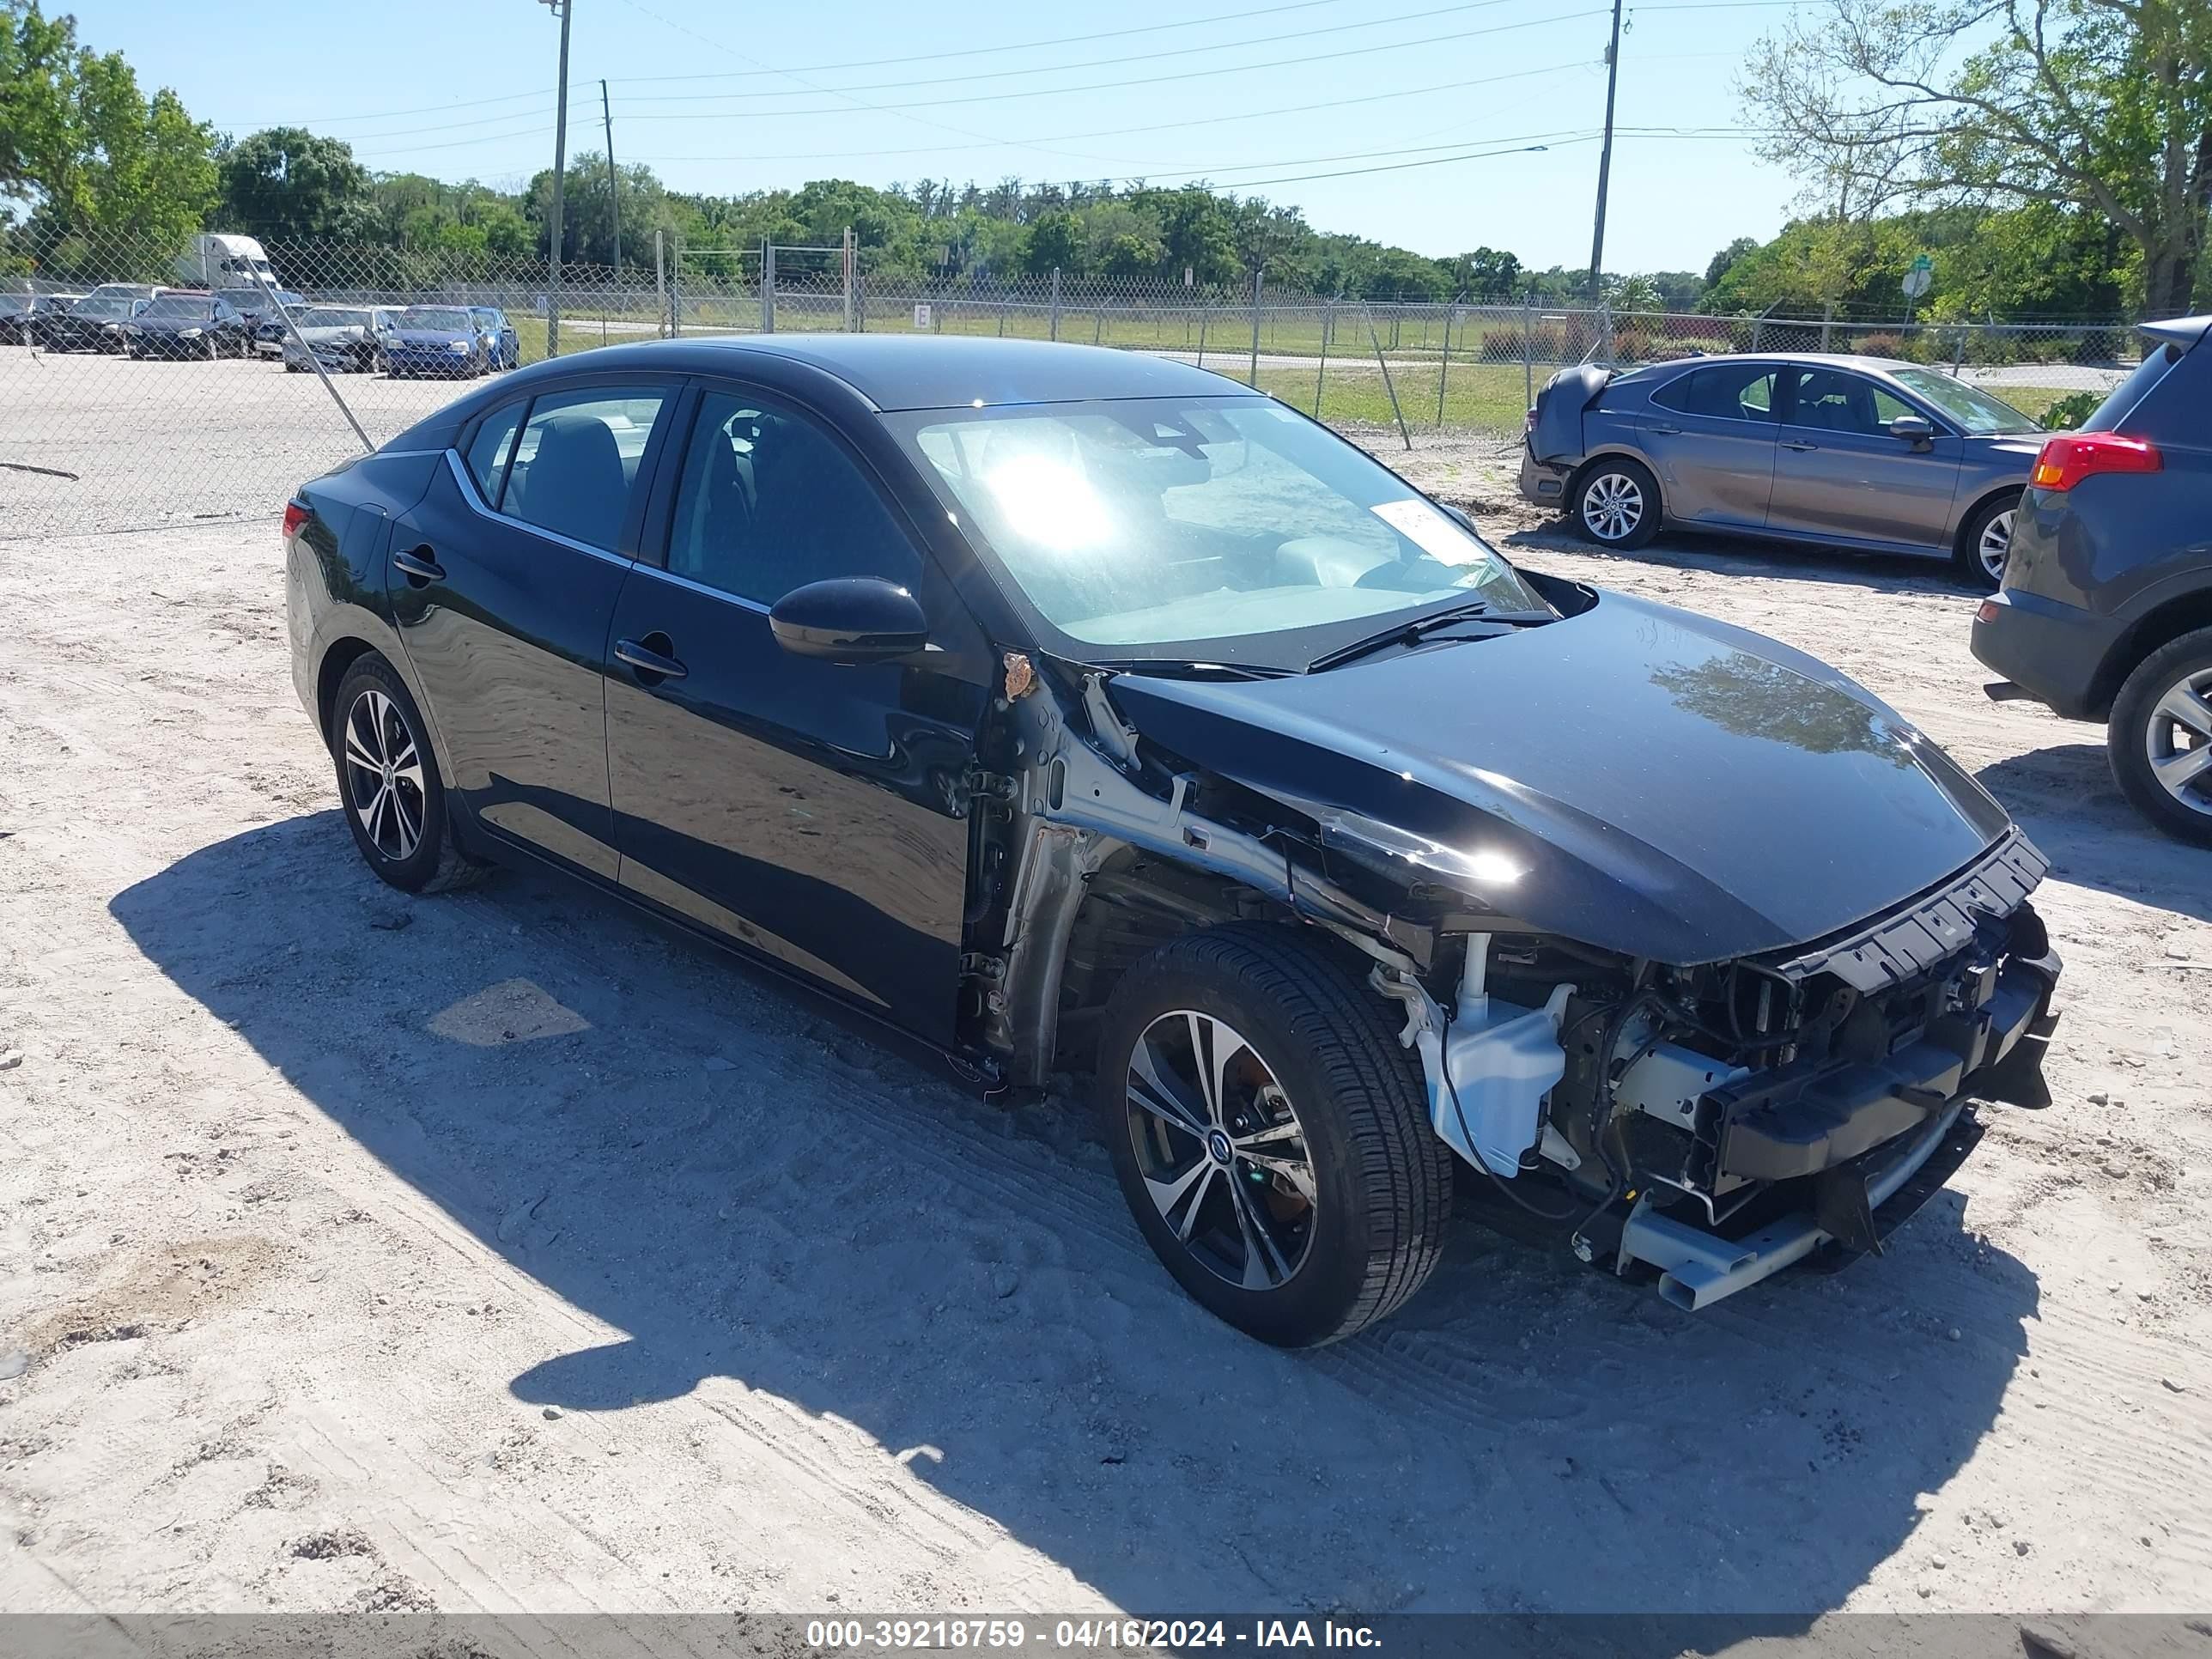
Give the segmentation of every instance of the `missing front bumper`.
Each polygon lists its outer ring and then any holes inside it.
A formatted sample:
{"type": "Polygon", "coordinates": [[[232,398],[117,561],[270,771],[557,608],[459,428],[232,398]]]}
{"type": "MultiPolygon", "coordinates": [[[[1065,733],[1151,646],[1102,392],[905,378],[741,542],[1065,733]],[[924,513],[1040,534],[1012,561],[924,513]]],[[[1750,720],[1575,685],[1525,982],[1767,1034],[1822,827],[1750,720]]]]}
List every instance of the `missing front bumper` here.
{"type": "Polygon", "coordinates": [[[2035,1106],[2049,1102],[2040,1068],[2055,1018],[2048,1009],[2058,969],[2054,956],[2010,963],[1984,1006],[1964,1029],[1932,1034],[1879,1069],[1858,1067],[1816,1097],[1793,1097],[1790,1111],[1773,1111],[1746,1146],[1723,1156],[1770,1164],[1778,1193],[1793,1195],[1787,1212],[1736,1231],[1691,1221],[1655,1207],[1653,1192],[1644,1193],[1620,1228],[1617,1267],[1640,1261],[1659,1269],[1662,1298],[1690,1311],[1700,1309],[1817,1255],[1830,1267],[1881,1249],[1883,1242],[1945,1184],[1978,1144],[1983,1131],[1970,1112],[1970,1097],[2035,1106]],[[1920,1127],[1894,1127],[1900,1112],[1920,1127]]]}

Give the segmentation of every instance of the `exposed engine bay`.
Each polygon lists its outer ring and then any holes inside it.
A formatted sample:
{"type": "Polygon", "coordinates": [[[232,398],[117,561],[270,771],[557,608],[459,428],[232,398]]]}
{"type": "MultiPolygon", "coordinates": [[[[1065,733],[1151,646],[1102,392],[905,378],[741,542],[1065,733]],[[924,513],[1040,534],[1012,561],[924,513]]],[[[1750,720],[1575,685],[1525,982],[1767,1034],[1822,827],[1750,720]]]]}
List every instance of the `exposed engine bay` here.
{"type": "Polygon", "coordinates": [[[1092,1023],[1116,978],[1158,944],[1190,929],[1261,919],[1321,929],[1364,958],[1365,984],[1390,1004],[1427,1082],[1429,1123],[1480,1182],[1558,1224],[1586,1262],[1657,1270],[1662,1296],[1685,1308],[1701,1307],[1818,1252],[1833,1261],[1870,1251],[1949,1174],[1972,1144],[1969,1096],[2036,1104],[2058,963],[2028,896],[2047,865],[2017,829],[2008,828],[1968,865],[1872,917],[1825,937],[1705,962],[1674,963],[1573,938],[1514,915],[1482,860],[1517,854],[1441,846],[1355,805],[1267,792],[1154,745],[1116,707],[1113,674],[1026,655],[1011,659],[973,793],[974,880],[962,1026],[985,1070],[1010,1085],[1040,1085],[1054,1069],[1087,1065],[1092,1023]]]}

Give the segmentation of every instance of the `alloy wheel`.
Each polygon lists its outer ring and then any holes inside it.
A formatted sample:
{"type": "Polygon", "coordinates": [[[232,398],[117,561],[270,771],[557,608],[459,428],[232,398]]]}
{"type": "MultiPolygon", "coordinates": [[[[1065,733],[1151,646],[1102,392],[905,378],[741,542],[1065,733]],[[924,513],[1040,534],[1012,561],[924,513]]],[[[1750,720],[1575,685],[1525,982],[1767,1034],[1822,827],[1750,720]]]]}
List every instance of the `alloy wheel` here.
{"type": "Polygon", "coordinates": [[[2001,585],[2006,568],[2016,509],[2008,508],[1992,517],[1984,527],[1976,544],[1975,555],[1980,567],[1993,585],[2001,585]]]}
{"type": "Polygon", "coordinates": [[[422,841],[426,805],[420,748],[395,702],[383,692],[374,688],[362,690],[349,709],[343,730],[348,800],[370,842],[383,856],[402,863],[412,855],[422,841]]]}
{"type": "Polygon", "coordinates": [[[1271,1067],[1246,1039],[1224,1022],[1193,1010],[1173,1010],[1152,1021],[1132,1049],[1127,1079],[1127,1128],[1143,1185],[1164,1222],[1194,1261],[1229,1284],[1255,1292],[1278,1290],[1298,1273],[1312,1245],[1318,1190],[1304,1127],[1271,1067]]]}
{"type": "Polygon", "coordinates": [[[2151,772],[2166,793],[2191,811],[2212,817],[2212,668],[2185,674],[2159,697],[2146,724],[2143,740],[2151,772]]]}
{"type": "Polygon", "coordinates": [[[1606,542],[1620,541],[1631,534],[1644,518],[1645,505],[1643,493],[1636,480],[1620,472],[1607,472],[1592,480],[1583,493],[1583,520],[1593,535],[1606,542]]]}

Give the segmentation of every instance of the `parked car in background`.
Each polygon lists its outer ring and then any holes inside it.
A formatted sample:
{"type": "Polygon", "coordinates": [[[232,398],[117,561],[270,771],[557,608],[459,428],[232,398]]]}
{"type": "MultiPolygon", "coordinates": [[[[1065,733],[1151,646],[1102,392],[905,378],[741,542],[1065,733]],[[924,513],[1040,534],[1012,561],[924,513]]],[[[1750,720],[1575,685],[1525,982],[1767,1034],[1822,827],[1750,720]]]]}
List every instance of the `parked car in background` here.
{"type": "Polygon", "coordinates": [[[153,299],[123,327],[126,349],[131,357],[202,358],[212,360],[227,355],[244,358],[251,353],[251,337],[244,320],[228,302],[214,294],[171,289],[153,299]]]}
{"type": "Polygon", "coordinates": [[[280,349],[286,370],[298,373],[312,368],[309,353],[329,372],[371,372],[383,368],[387,342],[396,331],[397,312],[386,307],[320,306],[306,307],[295,317],[297,337],[288,331],[280,349]]]}
{"type": "Polygon", "coordinates": [[[85,296],[81,293],[0,295],[0,343],[29,346],[46,343],[49,320],[85,296]]]}
{"type": "Polygon", "coordinates": [[[225,301],[243,318],[256,337],[264,324],[280,320],[276,307],[294,307],[305,304],[301,295],[286,290],[254,286],[216,289],[214,293],[225,301]]]}
{"type": "Polygon", "coordinates": [[[2143,325],[2144,360],[2078,428],[2045,439],[2020,511],[2002,589],[1978,607],[1971,637],[1975,657],[2006,678],[1989,689],[1993,696],[2032,696],[2067,718],[2106,720],[2109,759],[2118,784],[2136,809],[2174,837],[2212,848],[2212,315],[2143,325]]]}
{"type": "Polygon", "coordinates": [[[151,297],[166,290],[147,285],[104,284],[60,313],[50,313],[42,325],[41,339],[47,349],[57,351],[88,350],[121,354],[127,349],[124,328],[151,302],[151,297]]]}
{"type": "Polygon", "coordinates": [[[1616,372],[1589,364],[1564,369],[1545,386],[1528,416],[1519,479],[1522,494],[1534,503],[1564,507],[1583,536],[1609,548],[1640,548],[1667,526],[1714,533],[1814,543],[1856,550],[1950,558],[1970,581],[1994,588],[2002,574],[2015,510],[2043,433],[2034,421],[1983,391],[1931,368],[1881,359],[1808,354],[1702,357],[1616,372]]]}
{"type": "Polygon", "coordinates": [[[389,374],[396,378],[420,376],[476,377],[491,371],[493,349],[469,307],[458,306],[414,306],[401,309],[386,349],[389,374]]]}
{"type": "Polygon", "coordinates": [[[1386,1316],[1429,1277],[1449,1236],[1455,1158],[1547,1217],[1587,1263],[1651,1266],[1669,1300],[1701,1307],[1808,1257],[1871,1252],[1972,1149],[1971,1099],[2034,1099],[2059,965],[2029,897],[2046,863],[1978,783],[1876,697],[1802,653],[1735,626],[1516,567],[1457,519],[1323,426],[1218,374],[1144,355],[1042,342],[842,334],[640,343],[539,363],[466,395],[298,492],[283,515],[294,685],[332,759],[345,824],[369,868],[404,891],[458,884],[481,859],[564,869],[939,1049],[969,1078],[1021,1089],[1081,1069],[1134,1223],[1174,1279],[1222,1319],[1277,1344],[1327,1343],[1386,1316]]]}
{"type": "Polygon", "coordinates": [[[286,319],[295,319],[310,307],[304,301],[295,304],[280,305],[272,312],[267,312],[253,325],[252,339],[254,351],[258,356],[280,359],[291,332],[286,319]]]}
{"type": "Polygon", "coordinates": [[[477,320],[490,356],[490,367],[494,371],[514,368],[520,366],[519,335],[501,308],[489,307],[470,307],[477,320]]]}

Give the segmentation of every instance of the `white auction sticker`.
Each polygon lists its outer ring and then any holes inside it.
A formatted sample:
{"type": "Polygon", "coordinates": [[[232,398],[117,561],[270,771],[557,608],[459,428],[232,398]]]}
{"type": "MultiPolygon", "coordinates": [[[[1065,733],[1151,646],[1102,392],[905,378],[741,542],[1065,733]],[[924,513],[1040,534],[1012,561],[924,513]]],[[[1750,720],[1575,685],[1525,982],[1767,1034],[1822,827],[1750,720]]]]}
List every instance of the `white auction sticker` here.
{"type": "Polygon", "coordinates": [[[1472,563],[1486,556],[1482,544],[1442,512],[1419,498],[1410,498],[1374,505],[1370,510],[1384,522],[1414,542],[1418,547],[1442,562],[1456,565],[1472,563]]]}

